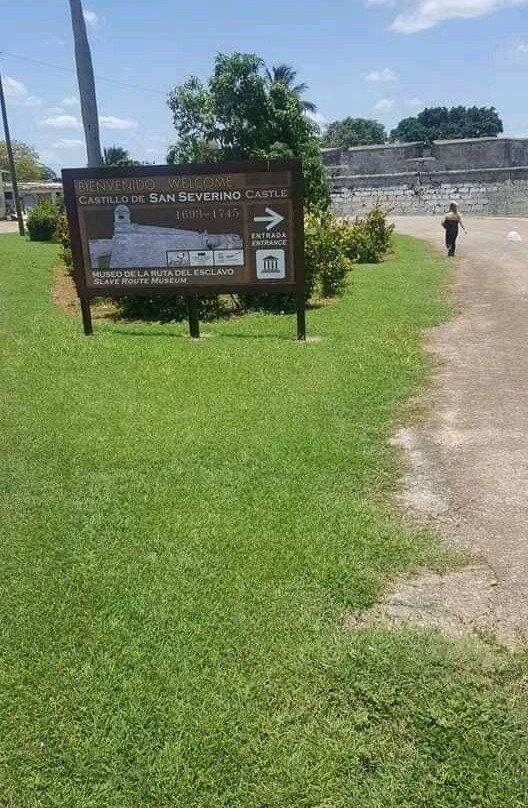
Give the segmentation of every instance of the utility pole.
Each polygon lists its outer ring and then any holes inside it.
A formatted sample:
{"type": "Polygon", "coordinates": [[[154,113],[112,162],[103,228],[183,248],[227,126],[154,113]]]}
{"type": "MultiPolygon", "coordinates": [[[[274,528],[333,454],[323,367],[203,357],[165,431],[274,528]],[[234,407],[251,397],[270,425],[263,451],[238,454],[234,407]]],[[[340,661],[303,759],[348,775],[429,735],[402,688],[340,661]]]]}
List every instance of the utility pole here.
{"type": "Polygon", "coordinates": [[[4,93],[1,72],[0,73],[0,102],[5,136],[7,153],[11,177],[11,182],[16,211],[17,215],[19,232],[21,236],[25,236],[25,230],[17,182],[16,171],[12,148],[4,93]]]}
{"type": "Polygon", "coordinates": [[[88,163],[89,167],[99,166],[103,164],[101,153],[98,113],[92,61],[81,0],[69,0],[70,6],[75,47],[75,56],[80,98],[82,119],[85,135],[88,163]]]}

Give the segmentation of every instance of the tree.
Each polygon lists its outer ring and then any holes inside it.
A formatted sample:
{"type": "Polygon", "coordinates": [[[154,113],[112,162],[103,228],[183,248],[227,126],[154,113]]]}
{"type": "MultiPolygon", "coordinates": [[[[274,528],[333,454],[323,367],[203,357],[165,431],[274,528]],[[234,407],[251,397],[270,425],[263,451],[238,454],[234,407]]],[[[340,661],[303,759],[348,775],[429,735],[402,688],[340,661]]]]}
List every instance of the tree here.
{"type": "Polygon", "coordinates": [[[496,137],[503,132],[503,123],[494,107],[471,107],[457,106],[450,109],[443,107],[426,108],[418,115],[414,117],[403,119],[391,133],[391,140],[402,142],[416,141],[421,140],[429,144],[435,140],[465,138],[496,137]]]}
{"type": "Polygon", "coordinates": [[[56,181],[57,177],[56,172],[50,167],[43,164],[39,164],[40,172],[40,179],[44,181],[56,181]]]}
{"type": "Polygon", "coordinates": [[[300,98],[309,88],[307,84],[303,82],[295,84],[298,73],[293,67],[285,64],[281,64],[270,69],[266,67],[266,77],[270,85],[280,82],[284,84],[286,88],[296,96],[299,100],[301,107],[304,112],[314,113],[317,111],[317,107],[313,102],[300,98]]]}
{"type": "Polygon", "coordinates": [[[168,102],[178,136],[178,143],[170,149],[167,158],[168,163],[254,159],[303,158],[306,204],[327,207],[329,203],[329,192],[327,175],[319,154],[319,145],[313,123],[303,113],[300,98],[282,81],[269,81],[263,60],[253,54],[235,53],[231,55],[217,54],[213,74],[205,86],[197,77],[191,77],[169,94],[168,102]]]}
{"type": "Polygon", "coordinates": [[[81,103],[81,112],[86,143],[88,166],[100,166],[102,162],[97,104],[93,68],[90,49],[86,29],[86,25],[81,0],[69,0],[70,4],[75,51],[76,66],[81,103]]]}
{"type": "MultiPolygon", "coordinates": [[[[17,178],[19,182],[37,181],[42,178],[42,167],[39,162],[39,156],[35,149],[31,146],[21,141],[13,140],[12,147],[17,178]]],[[[8,161],[6,142],[0,140],[0,170],[10,172],[8,161]]]]}
{"type": "Polygon", "coordinates": [[[348,117],[344,119],[330,123],[326,131],[321,138],[321,145],[326,148],[339,147],[348,148],[365,145],[376,145],[385,143],[387,139],[387,135],[384,125],[375,120],[362,118],[356,118],[348,117]]]}
{"type": "Polygon", "coordinates": [[[391,131],[390,138],[391,142],[404,142],[408,143],[417,142],[429,142],[428,132],[422,123],[415,117],[408,117],[401,120],[397,127],[391,131]]]}
{"type": "Polygon", "coordinates": [[[140,165],[137,161],[131,159],[128,150],[122,147],[116,146],[111,146],[104,149],[103,164],[106,166],[123,167],[140,165]]]}

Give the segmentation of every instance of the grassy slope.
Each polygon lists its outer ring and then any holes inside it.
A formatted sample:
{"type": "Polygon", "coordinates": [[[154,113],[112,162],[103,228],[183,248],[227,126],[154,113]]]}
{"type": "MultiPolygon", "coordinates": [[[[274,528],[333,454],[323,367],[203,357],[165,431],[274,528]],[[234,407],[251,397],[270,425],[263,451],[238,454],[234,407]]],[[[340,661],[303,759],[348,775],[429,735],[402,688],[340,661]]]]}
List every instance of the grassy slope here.
{"type": "Polygon", "coordinates": [[[398,259],[382,267],[358,268],[348,295],[338,305],[309,313],[309,331],[322,337],[321,344],[295,345],[292,317],[255,316],[206,328],[219,337],[194,343],[182,338],[185,326],[97,324],[93,340],[82,337],[80,323],[50,305],[48,268],[56,263],[56,248],[0,236],[3,459],[0,469],[3,548],[0,565],[2,597],[0,699],[0,806],[197,807],[453,808],[527,805],[526,695],[519,684],[523,658],[444,640],[435,634],[342,629],[342,609],[368,607],[388,578],[423,564],[439,567],[448,562],[442,550],[405,526],[382,505],[383,496],[397,481],[397,460],[385,440],[406,401],[422,382],[426,368],[418,330],[445,317],[445,263],[426,246],[406,238],[398,240],[398,259]]]}

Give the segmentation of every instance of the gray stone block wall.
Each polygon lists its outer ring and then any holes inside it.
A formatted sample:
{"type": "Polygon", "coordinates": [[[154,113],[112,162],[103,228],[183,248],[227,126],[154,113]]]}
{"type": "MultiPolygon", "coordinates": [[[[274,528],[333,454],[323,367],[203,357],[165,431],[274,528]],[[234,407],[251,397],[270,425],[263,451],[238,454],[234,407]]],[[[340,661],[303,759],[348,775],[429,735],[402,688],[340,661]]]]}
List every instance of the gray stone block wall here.
{"type": "Polygon", "coordinates": [[[331,175],[333,208],[339,216],[363,215],[378,202],[390,213],[397,215],[438,215],[444,212],[453,198],[458,202],[463,213],[477,215],[528,215],[528,139],[483,139],[471,141],[448,141],[434,144],[430,151],[423,149],[421,144],[405,144],[401,147],[376,147],[334,151],[322,153],[331,175]],[[418,150],[423,157],[414,156],[418,150]]]}
{"type": "Polygon", "coordinates": [[[474,215],[498,215],[521,216],[528,215],[528,178],[498,180],[494,183],[482,181],[475,177],[466,179],[459,177],[447,182],[429,184],[425,182],[417,187],[412,180],[406,183],[389,183],[369,182],[368,178],[362,178],[361,184],[341,188],[332,194],[333,208],[337,215],[345,217],[364,216],[375,204],[379,204],[391,215],[439,215],[447,211],[451,199],[457,201],[463,214],[474,215]]]}
{"type": "Polygon", "coordinates": [[[323,150],[323,157],[327,165],[351,175],[394,173],[409,170],[409,160],[413,161],[422,157],[424,144],[420,143],[400,144],[377,146],[358,147],[351,149],[323,150]]]}

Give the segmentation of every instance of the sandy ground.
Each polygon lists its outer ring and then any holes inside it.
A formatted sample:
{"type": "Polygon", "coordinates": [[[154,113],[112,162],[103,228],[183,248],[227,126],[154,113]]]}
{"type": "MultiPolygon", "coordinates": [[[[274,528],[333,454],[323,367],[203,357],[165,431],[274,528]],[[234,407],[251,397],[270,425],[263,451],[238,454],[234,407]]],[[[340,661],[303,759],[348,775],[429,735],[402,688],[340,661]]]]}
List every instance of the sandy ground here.
{"type": "MultiPolygon", "coordinates": [[[[424,401],[426,417],[414,427],[403,429],[394,441],[404,448],[408,462],[403,499],[412,512],[433,520],[447,540],[471,554],[477,561],[463,572],[445,576],[427,574],[416,580],[400,583],[377,608],[378,615],[397,623],[404,620],[457,632],[475,630],[490,633],[509,646],[526,641],[528,630],[528,220],[476,218],[466,220],[469,236],[461,235],[455,261],[457,298],[460,312],[451,322],[430,332],[429,348],[436,357],[435,385],[424,401]],[[517,243],[508,241],[507,236],[513,230],[524,239],[517,243]]],[[[408,217],[395,219],[398,232],[424,238],[442,250],[443,234],[437,218],[408,217]]]]}

